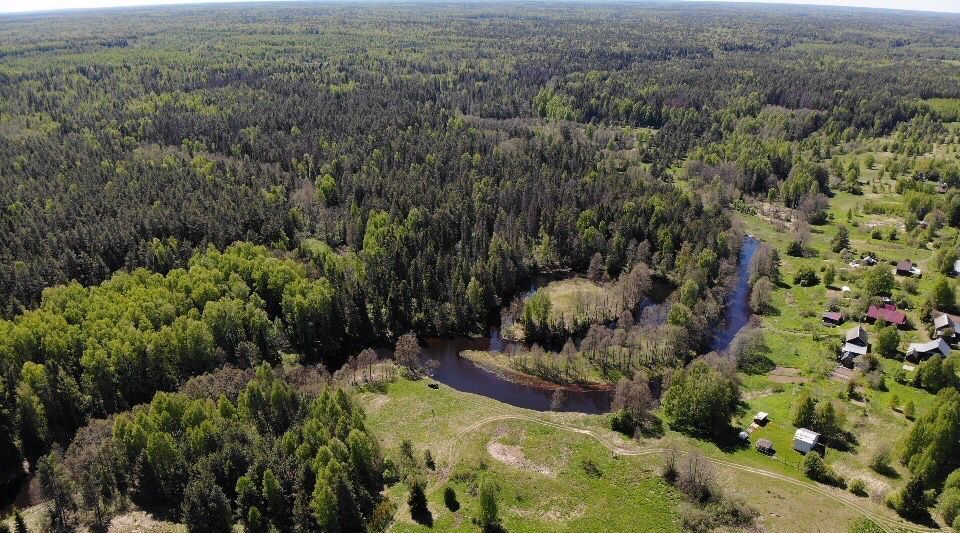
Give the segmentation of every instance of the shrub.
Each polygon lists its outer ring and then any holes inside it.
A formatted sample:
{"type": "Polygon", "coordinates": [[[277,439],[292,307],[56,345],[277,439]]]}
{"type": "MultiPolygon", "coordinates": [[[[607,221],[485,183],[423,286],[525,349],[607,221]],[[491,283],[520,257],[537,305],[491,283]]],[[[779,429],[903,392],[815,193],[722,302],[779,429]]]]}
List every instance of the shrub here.
{"type": "Polygon", "coordinates": [[[945,481],[944,486],[944,490],[951,488],[956,488],[960,489],[960,469],[956,469],[948,475],[945,481]]]}
{"type": "Polygon", "coordinates": [[[480,486],[479,503],[479,513],[477,519],[482,531],[485,532],[500,531],[500,522],[497,499],[498,488],[492,480],[488,479],[484,479],[480,486]]]}
{"type": "Polygon", "coordinates": [[[888,447],[882,445],[874,451],[869,460],[869,468],[883,475],[889,475],[891,471],[890,460],[890,451],[888,447]]]}
{"type": "Polygon", "coordinates": [[[854,495],[862,497],[866,497],[868,494],[866,490],[866,485],[864,481],[860,479],[856,479],[850,484],[849,491],[854,495]]]}
{"type": "Polygon", "coordinates": [[[814,452],[809,452],[804,459],[803,468],[804,473],[808,478],[821,483],[842,487],[846,484],[842,479],[833,472],[818,453],[814,452]]]}
{"type": "Polygon", "coordinates": [[[817,284],[819,280],[814,270],[807,266],[802,266],[798,268],[793,280],[795,285],[806,286],[812,286],[817,284]]]}
{"type": "Polygon", "coordinates": [[[828,477],[829,472],[825,463],[818,453],[811,452],[806,455],[803,464],[803,471],[805,476],[816,481],[820,481],[821,482],[828,477]]]}
{"type": "Polygon", "coordinates": [[[924,516],[929,505],[929,501],[922,478],[918,476],[913,476],[906,484],[903,489],[889,498],[887,504],[904,517],[914,519],[924,516]]]}
{"type": "Polygon", "coordinates": [[[610,419],[611,429],[618,432],[631,437],[635,434],[636,422],[634,418],[628,410],[620,410],[613,413],[610,419]]]}
{"type": "Polygon", "coordinates": [[[949,488],[944,490],[939,499],[938,510],[945,523],[954,527],[960,524],[957,520],[957,516],[960,515],[960,489],[956,488],[949,488]]]}
{"type": "Polygon", "coordinates": [[[182,508],[183,519],[191,531],[201,531],[210,533],[231,531],[232,523],[231,507],[230,502],[220,487],[216,485],[211,476],[204,474],[190,481],[185,490],[182,508]]]}
{"type": "Polygon", "coordinates": [[[864,517],[862,517],[853,521],[848,529],[848,533],[884,533],[885,530],[872,521],[864,517]]]}
{"type": "Polygon", "coordinates": [[[428,507],[426,495],[425,491],[426,483],[424,479],[417,475],[411,475],[407,480],[410,490],[408,497],[408,504],[411,516],[413,520],[421,524],[428,525],[432,525],[433,521],[432,515],[428,507]]]}
{"type": "Polygon", "coordinates": [[[602,477],[602,472],[599,467],[592,459],[587,459],[582,462],[582,466],[585,472],[590,476],[596,478],[602,477]]]}
{"type": "Polygon", "coordinates": [[[738,383],[707,360],[699,359],[691,364],[689,368],[680,368],[673,373],[670,385],[663,396],[663,411],[671,420],[672,425],[679,430],[699,434],[719,435],[728,429],[730,418],[739,401],[740,393],[738,383]]]}

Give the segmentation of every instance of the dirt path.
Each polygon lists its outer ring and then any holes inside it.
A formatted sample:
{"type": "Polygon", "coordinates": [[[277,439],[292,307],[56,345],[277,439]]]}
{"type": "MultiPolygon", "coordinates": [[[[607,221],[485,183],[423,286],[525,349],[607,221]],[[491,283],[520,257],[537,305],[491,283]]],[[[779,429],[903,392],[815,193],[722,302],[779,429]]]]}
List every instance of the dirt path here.
{"type": "MultiPolygon", "coordinates": [[[[447,445],[438,452],[437,458],[443,460],[445,465],[438,473],[439,477],[428,489],[428,493],[432,493],[445,485],[448,480],[458,453],[459,444],[469,434],[492,423],[510,420],[524,421],[543,425],[593,438],[612,453],[621,456],[636,457],[663,453],[669,449],[657,446],[651,447],[624,447],[621,442],[615,442],[595,431],[546,420],[532,416],[511,412],[507,409],[484,404],[484,407],[503,413],[478,420],[460,430],[454,437],[448,440],[447,445]]],[[[893,519],[875,512],[838,494],[833,490],[814,483],[796,479],[782,474],[725,460],[703,456],[706,460],[716,465],[787,483],[814,492],[850,509],[873,521],[882,529],[889,532],[902,531],[925,532],[934,530],[893,519]]],[[[395,524],[400,512],[399,507],[390,528],[395,524]]],[[[696,452],[673,450],[681,454],[691,454],[696,452]]],[[[479,402],[473,398],[465,401],[479,402]]]]}

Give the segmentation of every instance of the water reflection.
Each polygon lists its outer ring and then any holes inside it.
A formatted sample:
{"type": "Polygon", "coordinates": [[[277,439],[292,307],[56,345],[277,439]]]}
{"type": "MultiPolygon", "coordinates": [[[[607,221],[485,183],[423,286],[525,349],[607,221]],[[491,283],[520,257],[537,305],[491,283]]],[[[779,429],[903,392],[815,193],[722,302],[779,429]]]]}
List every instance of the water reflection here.
{"type": "MultiPolygon", "coordinates": [[[[553,390],[510,381],[459,356],[462,351],[471,350],[501,352],[507,352],[525,347],[501,337],[499,328],[493,327],[487,337],[446,339],[432,338],[424,340],[424,356],[436,361],[438,365],[432,377],[437,381],[460,391],[486,396],[513,406],[540,411],[551,410],[553,390]]],[[[738,282],[732,297],[725,327],[718,334],[712,346],[714,350],[724,350],[750,318],[749,301],[749,267],[750,261],[759,244],[753,237],[746,237],[743,243],[740,260],[738,282]]],[[[609,391],[572,391],[566,391],[566,396],[559,410],[595,414],[609,412],[612,395],[609,391]]],[[[550,281],[547,277],[537,277],[532,283],[527,295],[532,295],[538,287],[550,281]]],[[[662,301],[665,295],[646,302],[640,307],[662,301]]]]}

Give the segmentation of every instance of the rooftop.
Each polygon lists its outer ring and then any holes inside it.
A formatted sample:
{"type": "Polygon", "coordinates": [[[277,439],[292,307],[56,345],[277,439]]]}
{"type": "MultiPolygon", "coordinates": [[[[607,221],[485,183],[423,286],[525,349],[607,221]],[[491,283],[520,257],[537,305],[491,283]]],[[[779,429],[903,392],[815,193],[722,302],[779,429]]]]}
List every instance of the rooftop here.
{"type": "Polygon", "coordinates": [[[896,306],[891,304],[887,304],[882,307],[879,307],[871,305],[868,309],[867,316],[875,320],[880,319],[892,324],[901,325],[906,322],[906,315],[904,312],[897,310],[896,306]]]}
{"type": "Polygon", "coordinates": [[[950,354],[950,346],[941,338],[922,343],[911,343],[908,347],[907,354],[918,353],[929,353],[934,351],[938,351],[945,357],[950,354]]]}
{"type": "Polygon", "coordinates": [[[865,344],[868,342],[868,335],[865,329],[860,326],[857,326],[847,331],[845,339],[847,342],[854,341],[859,341],[865,344]]]}
{"type": "Polygon", "coordinates": [[[859,355],[863,355],[867,353],[867,347],[858,344],[850,343],[845,343],[842,348],[841,352],[846,352],[853,353],[859,355]]]}
{"type": "Polygon", "coordinates": [[[933,321],[935,328],[939,330],[940,329],[949,327],[953,327],[954,324],[951,318],[946,314],[942,314],[935,317],[933,321]]]}
{"type": "Polygon", "coordinates": [[[820,434],[809,429],[803,428],[798,428],[795,434],[794,439],[813,445],[816,444],[820,436],[820,434]]]}

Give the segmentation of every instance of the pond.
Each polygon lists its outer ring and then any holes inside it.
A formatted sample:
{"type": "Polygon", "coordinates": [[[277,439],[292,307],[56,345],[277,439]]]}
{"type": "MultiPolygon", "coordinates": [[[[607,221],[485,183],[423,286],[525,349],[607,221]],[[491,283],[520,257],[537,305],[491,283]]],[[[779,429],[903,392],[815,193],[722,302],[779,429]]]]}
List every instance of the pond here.
{"type": "MultiPolygon", "coordinates": [[[[438,365],[432,379],[457,390],[486,396],[513,406],[540,411],[551,411],[553,390],[512,382],[459,356],[462,351],[471,350],[503,352],[510,350],[512,342],[502,339],[498,328],[492,328],[487,337],[443,339],[433,338],[424,340],[424,356],[436,361],[438,365]]],[[[749,266],[751,259],[759,244],[757,240],[749,236],[744,240],[741,252],[737,284],[730,303],[724,328],[718,333],[712,346],[714,350],[724,350],[750,318],[749,301],[749,266]]],[[[561,411],[588,413],[593,414],[604,413],[610,411],[611,395],[609,391],[586,390],[582,391],[568,390],[564,401],[560,407],[561,411]]],[[[538,280],[534,280],[531,292],[536,290],[538,280]]]]}

